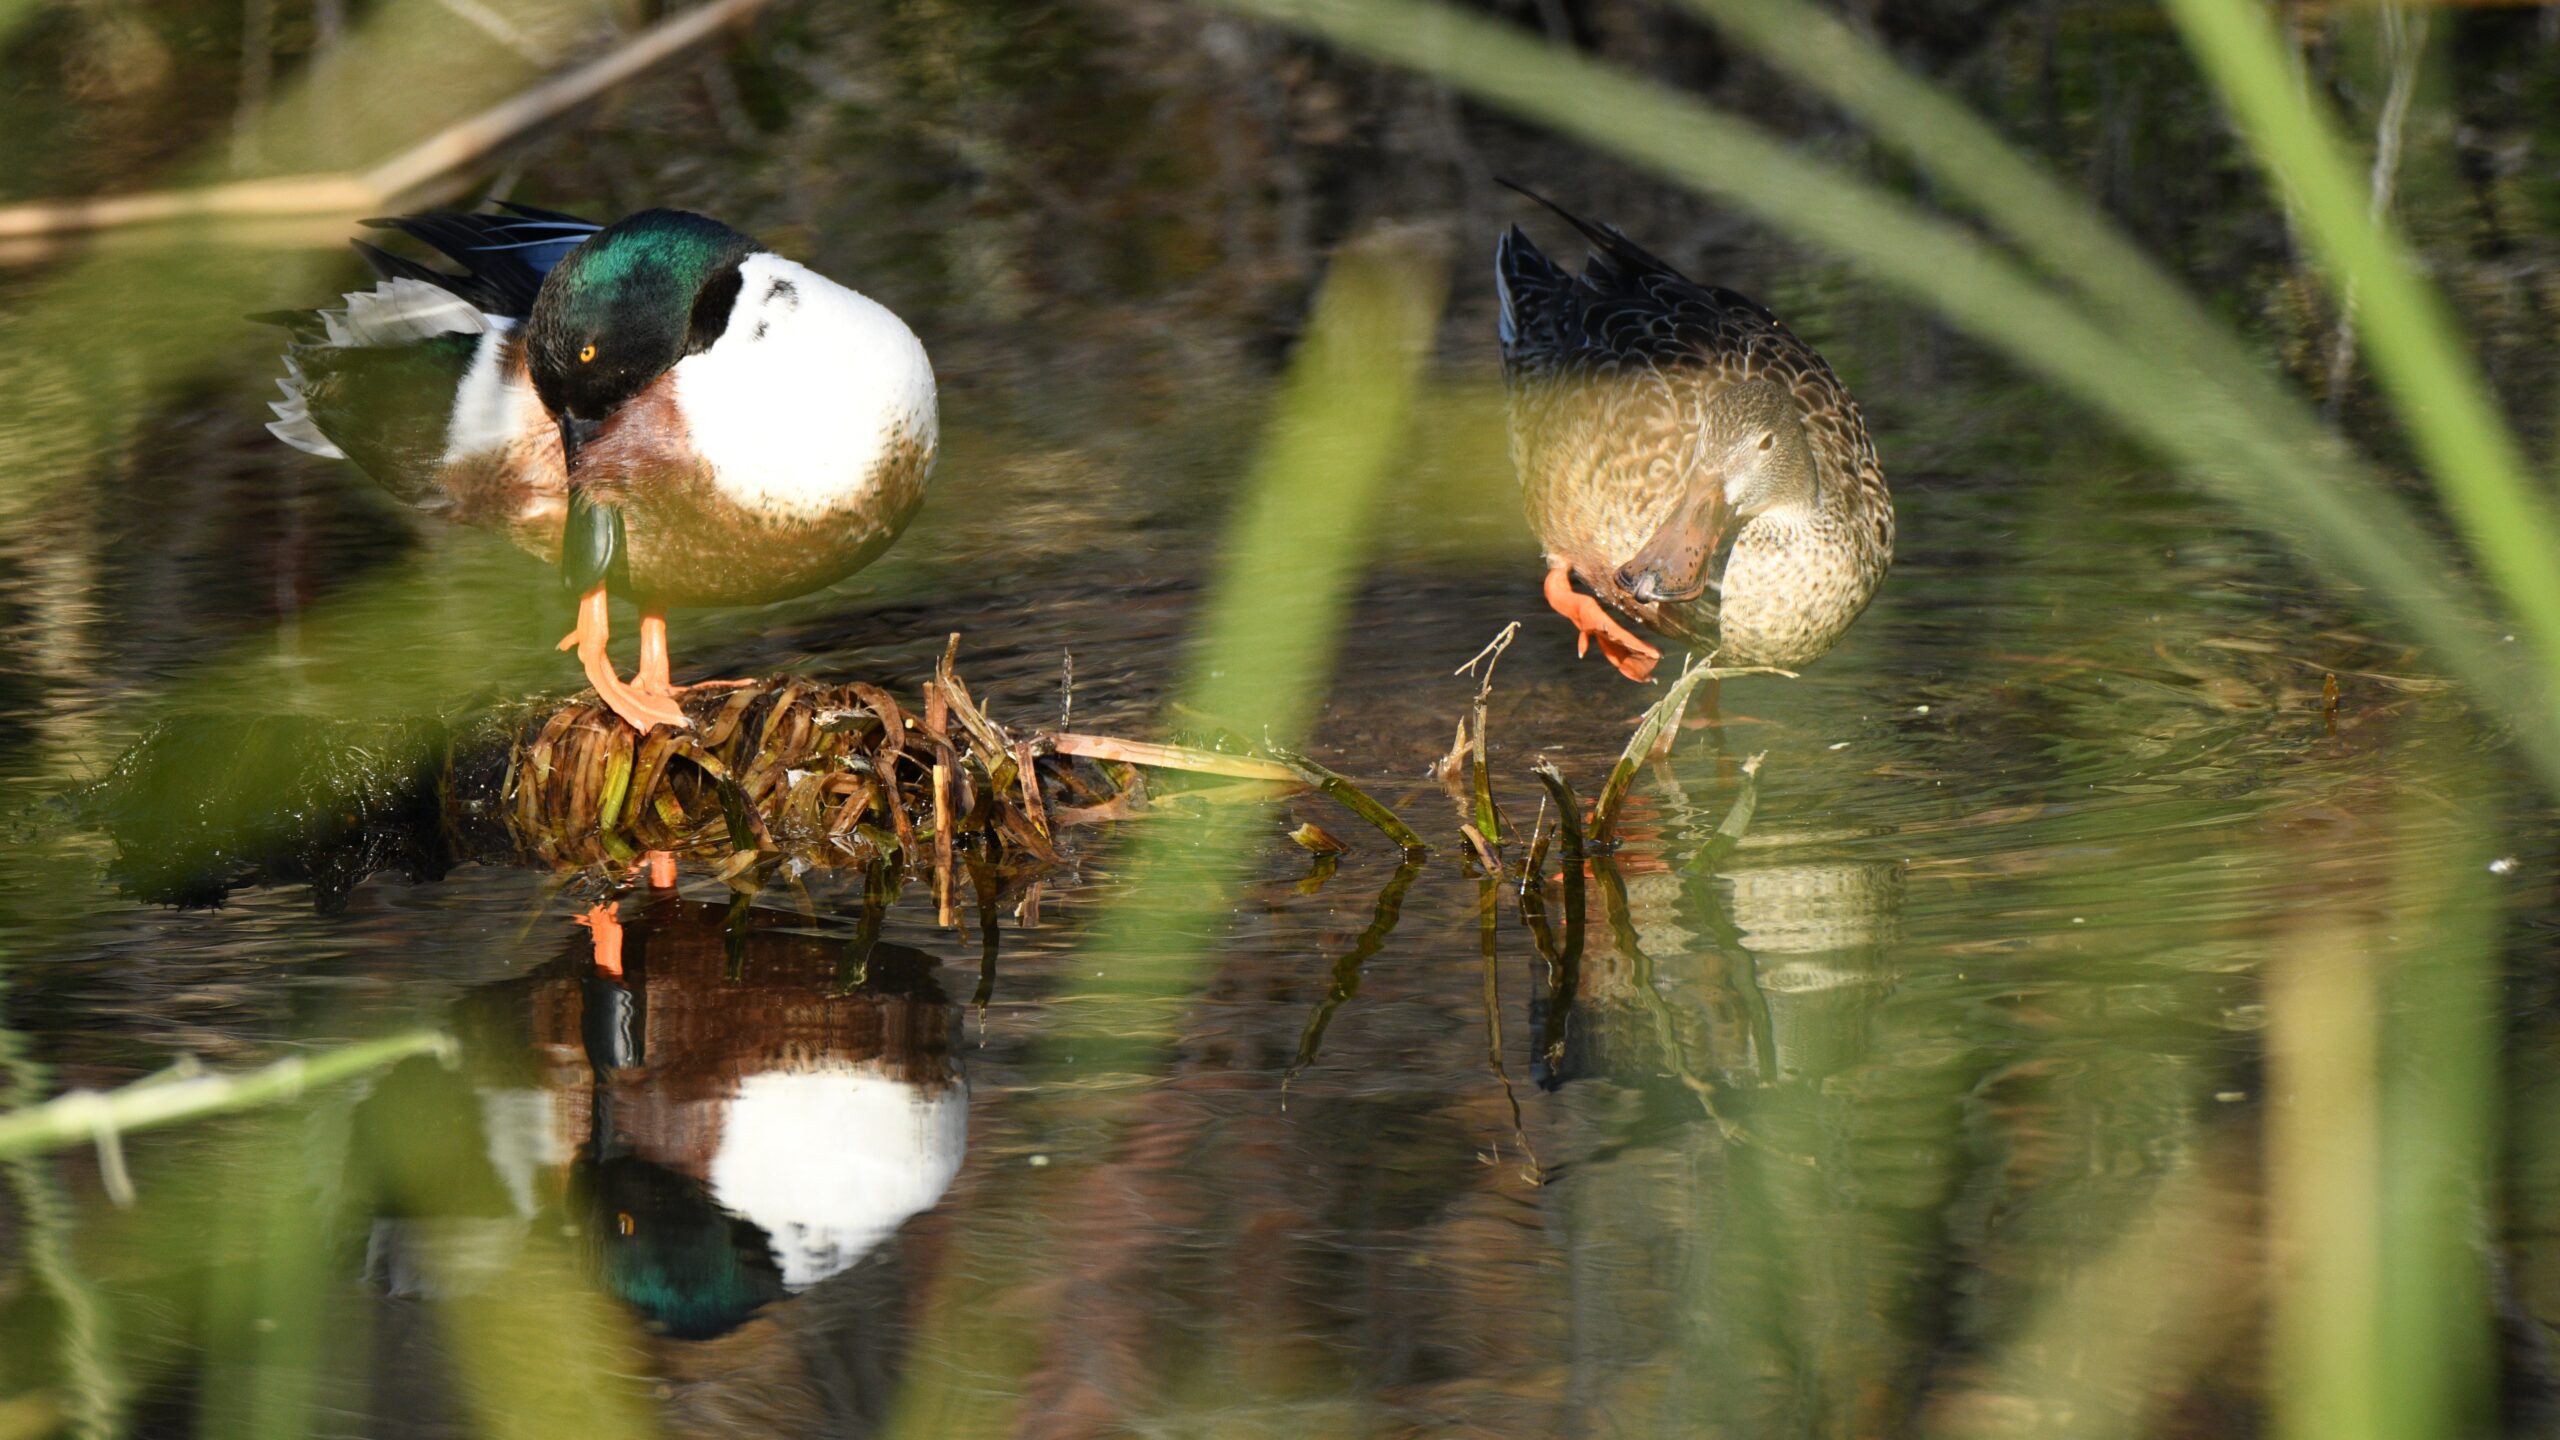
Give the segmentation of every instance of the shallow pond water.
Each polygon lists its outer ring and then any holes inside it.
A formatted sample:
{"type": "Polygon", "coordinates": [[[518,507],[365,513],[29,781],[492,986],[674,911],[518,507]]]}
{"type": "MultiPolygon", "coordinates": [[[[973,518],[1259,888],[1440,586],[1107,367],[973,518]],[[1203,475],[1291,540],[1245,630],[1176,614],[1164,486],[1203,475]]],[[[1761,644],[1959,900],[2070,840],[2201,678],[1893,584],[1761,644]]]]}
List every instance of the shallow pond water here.
{"type": "MultiPolygon", "coordinates": [[[[1370,784],[1445,849],[1412,870],[1350,816],[1303,796],[1250,823],[1242,883],[1205,914],[1195,885],[1133,890],[1126,862],[1144,821],[1093,830],[990,937],[946,929],[912,892],[861,940],[860,895],[825,886],[740,907],[707,870],[625,899],[613,966],[578,920],[594,898],[533,871],[473,866],[424,884],[377,876],[324,916],[299,887],[243,891],[212,912],[136,907],[104,887],[101,848],[40,809],[43,943],[11,973],[19,1040],[62,1083],[116,1081],[188,1052],[230,1061],[424,1022],[460,1037],[458,1065],[421,1058],[282,1112],[126,1141],[134,1205],[108,1206],[92,1161],[69,1160],[45,1248],[77,1303],[21,1305],[20,1354],[86,1333],[135,1390],[141,1431],[455,1435],[628,1415],[670,1433],[1875,1433],[2039,1429],[2092,1407],[2189,1432],[2247,1432],[2258,1405],[2257,1202],[2270,965],[2413,917],[2374,889],[2450,866],[2521,897],[2548,857],[2501,868],[2451,796],[2479,742],[2402,654],[2348,629],[2263,548],[2168,504],[2138,473],[2076,498],[2032,493],[2032,477],[1903,476],[1904,556],[1878,607],[1804,679],[1729,681],[1719,728],[1692,730],[1636,783],[1624,848],[1570,879],[1553,863],[1533,905],[1461,868],[1451,799],[1423,776],[1474,689],[1450,670],[1511,618],[1528,624],[1497,670],[1489,721],[1496,786],[1516,825],[1536,811],[1535,758],[1595,791],[1643,698],[1534,616],[1534,565],[1394,559],[1364,585],[1315,754],[1370,784]],[[1076,1065],[1120,955],[1096,946],[1095,916],[1127,907],[1198,942],[1156,1033],[1097,1072],[1076,1065]],[[2111,1272],[2175,1316],[2093,1343],[2067,1309],[2111,1272]],[[1300,818],[1333,828],[1353,850],[1320,886],[1282,832],[1300,818]],[[1764,754],[1748,836],[1717,853],[1746,752],[1764,754]]],[[[959,470],[914,532],[921,593],[886,605],[854,591],[723,644],[721,664],[912,680],[954,629],[980,694],[1029,723],[1057,704],[1061,650],[1074,651],[1079,726],[1135,732],[1171,687],[1214,508],[1013,569],[989,542],[936,533],[986,495],[959,470]]]]}
{"type": "MultiPolygon", "coordinates": [[[[569,683],[546,576],[489,546],[408,529],[343,473],[265,443],[247,378],[162,409],[103,474],[12,520],[0,586],[19,645],[0,697],[13,736],[8,1005],[11,1074],[51,1088],[124,1082],[189,1054],[225,1065],[425,1025],[459,1045],[299,1101],[19,1168],[0,1232],[0,1436],[93,1422],[149,1434],[2212,1434],[2255,1434],[2265,1405],[2271,1175],[2304,1146],[2268,1076],[2317,1076],[2333,1013],[2412,1018],[2400,1047],[2348,1070],[2449,1148],[2411,1165],[2486,1165],[2521,1217],[2547,1198],[2549,819],[2423,660],[2165,477],[2078,449],[1942,473],[1897,468],[1901,558],[1875,608],[1802,679],[1743,678],[1634,785],[1621,848],[1519,888],[1464,863],[1453,799],[1426,775],[1476,690],[1455,668],[1516,619],[1487,707],[1494,784],[1515,831],[1540,814],[1539,759],[1592,796],[1652,695],[1574,654],[1542,606],[1478,352],[1450,346],[1395,476],[1309,748],[1424,828],[1436,853],[1413,864],[1316,796],[1089,828],[1059,869],[944,928],[917,887],[866,921],[862,891],[821,874],[742,902],[703,864],[619,899],[617,942],[599,943],[592,878],[475,864],[428,882],[376,875],[324,913],[305,887],[244,888],[210,911],[141,906],[111,885],[112,848],[69,798],[156,714],[426,704],[569,683]],[[2506,1037],[2505,1129],[2460,1141],[2487,1096],[2412,1092],[2409,1071],[2506,1037]],[[1308,819],[1351,842],[1328,876],[1284,836],[1308,819]],[[1175,862],[1230,847],[1241,873],[1207,878],[1175,862]],[[1719,834],[1749,783],[1754,807],[1738,846],[1719,834]]],[[[687,666],[916,683],[956,631],[969,683],[1005,719],[1128,735],[1218,723],[1164,712],[1266,396],[1204,385],[1159,407],[1024,406],[965,342],[943,357],[954,443],[924,514],[888,563],[828,595],[764,612],[678,621],[687,666]]],[[[2522,1334],[2560,1306],[2545,1226],[2499,1233],[2477,1328],[2511,1395],[2534,1381],[2522,1334]]]]}

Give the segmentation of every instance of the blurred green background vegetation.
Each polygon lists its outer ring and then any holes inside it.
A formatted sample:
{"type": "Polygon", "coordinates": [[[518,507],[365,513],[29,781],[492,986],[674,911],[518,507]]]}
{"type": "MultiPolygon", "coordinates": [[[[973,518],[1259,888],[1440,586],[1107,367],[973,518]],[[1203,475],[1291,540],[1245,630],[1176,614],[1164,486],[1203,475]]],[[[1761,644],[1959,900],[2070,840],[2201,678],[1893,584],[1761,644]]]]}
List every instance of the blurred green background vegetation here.
{"type": "MultiPolygon", "coordinates": [[[[301,1103],[130,1140],[128,1209],[89,1152],[12,1158],[0,1225],[0,1434],[776,1432],[804,1401],[833,1433],[2453,1435],[2538,1431],[2554,1414],[2547,1317],[2555,1317],[2551,798],[2560,775],[2560,608],[2548,469],[2560,405],[2560,10],[1949,1],[1836,10],[1794,0],[1429,4],[1406,0],[783,3],[405,201],[500,194],[603,216],[660,203],[710,211],[889,302],[924,334],[944,385],[947,452],[925,520],[850,588],[754,614],[684,617],[687,639],[731,668],[915,675],[959,628],[1013,717],[1043,719],[1072,649],[1080,728],[1270,727],[1455,834],[1419,770],[1473,689],[1444,675],[1509,617],[1531,620],[1496,689],[1495,762],[1516,823],[1546,754],[1592,791],[1638,702],[1537,632],[1534,553],[1511,496],[1482,267],[1516,177],[1771,305],[1827,353],[1873,419],[1904,517],[1902,566],[1849,644],[1800,684],[1733,692],[1770,777],[1751,844],[1727,858],[1708,839],[1734,789],[1715,737],[1646,777],[1629,849],[1549,896],[1566,948],[1536,944],[1518,904],[1438,857],[1420,885],[1372,853],[1311,897],[1264,807],[1096,840],[1042,929],[1007,933],[1006,1000],[979,1021],[970,1161],[941,1210],[897,1241],[894,1284],[797,1296],[715,1347],[648,1333],[565,1240],[516,1253],[511,1284],[431,1306],[433,1338],[362,1286],[361,1080],[301,1103]],[[452,1402],[399,1414],[394,1376],[432,1352],[452,1402]],[[1279,1090],[1316,1004],[1336,1004],[1324,1054],[1279,1090]],[[1379,964],[1332,971],[1383,920],[1379,964]]],[[[331,922],[280,896],[174,917],[122,902],[66,798],[156,717],[205,709],[403,716],[564,684],[548,579],[489,541],[414,528],[356,477],[285,454],[258,429],[273,340],[237,318],[356,284],[347,211],[0,238],[0,735],[14,818],[0,865],[0,1100],[131,1078],[184,1051],[235,1064],[423,1022],[557,949],[569,903],[525,878],[392,887],[331,922]]],[[[633,7],[451,0],[61,0],[0,9],[10,203],[363,170],[661,20],[633,7]]],[[[960,938],[906,913],[892,931],[961,963],[960,938]]]]}

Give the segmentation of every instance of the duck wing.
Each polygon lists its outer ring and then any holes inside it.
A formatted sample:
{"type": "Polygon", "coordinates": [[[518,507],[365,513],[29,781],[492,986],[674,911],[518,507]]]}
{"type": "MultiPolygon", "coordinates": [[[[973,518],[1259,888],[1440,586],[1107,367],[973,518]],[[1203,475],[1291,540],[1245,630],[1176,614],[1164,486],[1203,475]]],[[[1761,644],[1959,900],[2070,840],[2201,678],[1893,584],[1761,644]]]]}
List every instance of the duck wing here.
{"type": "Polygon", "coordinates": [[[414,279],[446,289],[489,315],[519,320],[528,318],[542,281],[559,260],[602,227],[566,214],[502,202],[503,214],[433,212],[363,221],[368,228],[393,230],[413,237],[466,267],[460,274],[435,269],[357,241],[355,247],[381,277],[414,279]]]}
{"type": "Polygon", "coordinates": [[[488,334],[482,329],[440,330],[383,343],[363,343],[380,332],[350,324],[346,317],[361,301],[397,303],[428,287],[406,280],[387,282],[375,291],[349,297],[349,310],[304,312],[279,318],[290,334],[284,356],[287,375],[278,383],[285,399],[271,405],[277,419],[267,428],[289,444],[312,454],[349,459],[404,502],[425,506],[434,503],[454,400],[488,334]]]}
{"type": "MultiPolygon", "coordinates": [[[[1505,374],[1518,398],[1525,387],[1621,379],[1651,382],[1641,387],[1668,411],[1655,419],[1669,429],[1688,423],[1697,391],[1743,380],[1772,380],[1794,395],[1827,484],[1845,482],[1882,491],[1881,471],[1868,429],[1853,398],[1824,359],[1765,307],[1736,291],[1696,282],[1628,238],[1618,227],[1590,221],[1523,187],[1510,185],[1570,223],[1592,245],[1581,274],[1571,274],[1540,253],[1516,224],[1498,242],[1496,260],[1505,374]]],[[[1631,413],[1617,417],[1621,430],[1641,418],[1631,413]]]]}
{"type": "Polygon", "coordinates": [[[1580,275],[1570,274],[1539,251],[1518,226],[1512,226],[1497,245],[1497,279],[1502,301],[1501,331],[1507,373],[1517,378],[1595,378],[1639,368],[1657,370],[1704,368],[1715,378],[1752,378],[1774,369],[1784,381],[1806,376],[1837,388],[1828,366],[1768,309],[1736,291],[1696,282],[1627,237],[1617,226],[1591,222],[1534,192],[1512,185],[1574,226],[1592,245],[1580,275]]]}
{"type": "Polygon", "coordinates": [[[256,317],[286,327],[285,375],[270,432],[306,453],[351,460],[397,498],[425,509],[459,509],[458,519],[520,514],[529,498],[560,489],[555,446],[526,374],[519,331],[549,270],[600,226],[556,212],[508,204],[500,214],[434,212],[364,222],[412,236],[463,268],[449,271],[357,241],[355,247],[379,279],[371,290],[346,294],[340,306],[256,317]]]}

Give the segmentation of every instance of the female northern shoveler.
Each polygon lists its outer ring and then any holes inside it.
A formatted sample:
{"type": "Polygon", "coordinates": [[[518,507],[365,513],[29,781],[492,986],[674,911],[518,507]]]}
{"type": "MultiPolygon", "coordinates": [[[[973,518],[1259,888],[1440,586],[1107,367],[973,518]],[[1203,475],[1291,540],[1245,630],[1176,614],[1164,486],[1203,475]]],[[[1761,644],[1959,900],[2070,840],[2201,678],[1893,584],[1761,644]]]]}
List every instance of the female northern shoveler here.
{"type": "Polygon", "coordinates": [[[1611,607],[1655,630],[1710,647],[1724,663],[1793,666],[1824,654],[1870,601],[1890,565],[1895,521],[1884,477],[1860,410],[1825,362],[1766,309],[1737,293],[1694,283],[1610,226],[1596,226],[1535,195],[1594,244],[1582,274],[1573,277],[1540,253],[1516,224],[1497,242],[1496,269],[1513,454],[1530,520],[1549,558],[1545,597],[1629,679],[1647,679],[1660,655],[1571,585],[1577,577],[1611,607]],[[1729,532],[1733,541],[1719,575],[1715,554],[1729,532]]]}
{"type": "Polygon", "coordinates": [[[664,613],[667,606],[757,604],[817,589],[861,568],[892,542],[920,503],[938,445],[935,379],[920,341],[891,311],[709,218],[672,210],[646,210],[604,228],[566,215],[509,204],[502,215],[430,214],[367,223],[405,232],[467,267],[454,275],[358,244],[380,282],[334,309],[273,316],[292,331],[274,434],[311,454],[350,459],[407,504],[506,531],[525,549],[558,564],[580,600],[576,627],[560,646],[575,649],[600,698],[636,728],[687,724],[670,677],[664,613]],[[642,608],[640,668],[626,685],[607,660],[608,591],[626,593],[642,608]]]}

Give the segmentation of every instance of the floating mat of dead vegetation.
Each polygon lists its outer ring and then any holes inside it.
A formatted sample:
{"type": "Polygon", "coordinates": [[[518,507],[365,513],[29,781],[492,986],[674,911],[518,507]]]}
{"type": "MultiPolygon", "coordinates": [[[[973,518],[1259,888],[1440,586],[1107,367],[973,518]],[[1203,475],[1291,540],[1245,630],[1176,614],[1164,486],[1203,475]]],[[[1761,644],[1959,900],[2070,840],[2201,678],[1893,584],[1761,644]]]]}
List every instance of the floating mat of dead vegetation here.
{"type": "MultiPolygon", "coordinates": [[[[988,894],[1058,864],[1059,831],[1200,804],[1312,788],[1372,825],[1414,861],[1430,853],[1422,835],[1348,779],[1288,750],[1213,750],[1076,733],[1015,733],[988,715],[955,670],[956,636],[913,706],[873,683],[822,683],[788,676],[694,691],[682,700],[693,726],[638,735],[591,699],[502,704],[443,721],[346,721],[307,716],[174,718],[153,729],[91,793],[92,809],[116,842],[118,878],[139,897],[164,904],[216,905],[238,886],[308,882],[321,909],[336,909],[359,881],[386,870],[430,880],[462,862],[530,864],[621,879],[652,852],[696,858],[741,893],[817,870],[852,870],[874,889],[929,875],[943,923],[953,923],[957,884],[988,894]]],[[[1457,753],[1466,854],[1486,871],[1536,875],[1553,839],[1582,850],[1579,806],[1557,776],[1547,778],[1564,819],[1509,859],[1483,750],[1483,711],[1497,640],[1457,753]]],[[[1655,706],[1592,809],[1590,843],[1605,847],[1636,762],[1675,721],[1694,685],[1720,672],[1693,666],[1655,706]]]]}
{"type": "MultiPolygon", "coordinates": [[[[958,846],[974,846],[985,859],[1055,863],[1042,771],[1028,738],[1016,739],[981,713],[946,660],[914,709],[870,683],[822,684],[788,677],[687,698],[694,729],[637,735],[593,704],[576,704],[517,734],[494,797],[517,849],[533,860],[556,865],[633,860],[644,850],[725,851],[740,872],[758,856],[791,855],[812,866],[861,868],[929,853],[946,870],[958,846]]],[[[1051,765],[1050,786],[1073,792],[1076,780],[1051,765]]]]}
{"type": "Polygon", "coordinates": [[[118,876],[146,900],[211,905],[242,884],[309,882],[326,909],[369,874],[391,870],[429,879],[466,860],[551,866],[626,865],[653,850],[712,858],[743,889],[777,866],[858,868],[923,860],[944,876],[963,857],[1002,868],[1054,864],[1050,808],[1129,805],[1126,782],[1097,767],[1040,757],[981,713],[946,659],[913,706],[868,683],[823,684],[787,677],[692,693],[683,700],[693,728],[637,735],[588,697],[563,705],[502,705],[447,722],[379,723],[286,716],[242,720],[187,716],[163,722],[119,760],[92,798],[119,851],[118,876]]]}
{"type": "Polygon", "coordinates": [[[171,718],[123,756],[92,794],[93,808],[118,845],[118,877],[142,899],[184,905],[215,905],[241,885],[308,882],[325,910],[370,874],[392,871],[427,880],[466,860],[624,871],[651,851],[701,858],[742,892],[784,869],[930,874],[947,915],[955,876],[1000,881],[1055,865],[1058,829],[1144,815],[1182,797],[1190,776],[1211,777],[1205,800],[1312,784],[1397,828],[1400,845],[1421,841],[1345,781],[1269,759],[1090,736],[1017,734],[989,717],[945,656],[913,705],[874,685],[781,677],[686,695],[692,729],[637,735],[592,700],[495,706],[444,722],[356,722],[303,716],[171,718]]]}

